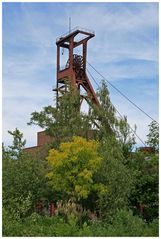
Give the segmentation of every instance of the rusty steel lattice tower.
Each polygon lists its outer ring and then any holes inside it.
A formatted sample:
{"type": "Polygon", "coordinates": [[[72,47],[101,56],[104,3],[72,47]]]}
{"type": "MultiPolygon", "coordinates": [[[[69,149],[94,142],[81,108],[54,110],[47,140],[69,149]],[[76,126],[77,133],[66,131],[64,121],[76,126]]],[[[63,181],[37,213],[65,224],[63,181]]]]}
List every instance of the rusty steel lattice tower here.
{"type": "Polygon", "coordinates": [[[86,30],[79,28],[75,28],[57,39],[56,41],[57,49],[57,84],[56,89],[53,90],[56,91],[56,95],[57,105],[58,107],[59,98],[62,97],[65,92],[69,91],[69,85],[73,87],[75,87],[79,90],[81,98],[80,104],[81,106],[82,101],[88,97],[94,105],[99,105],[99,102],[96,95],[94,90],[87,75],[86,71],[87,45],[88,40],[95,36],[94,32],[87,30],[86,30]],[[78,50],[78,46],[80,48],[81,46],[81,50],[82,54],[76,54],[74,53],[77,48],[78,50]],[[64,63],[62,59],[65,51],[67,51],[66,58],[64,61],[64,63]],[[86,95],[81,93],[81,88],[83,88],[86,94],[86,95]],[[66,65],[61,66],[62,62],[66,65]]]}

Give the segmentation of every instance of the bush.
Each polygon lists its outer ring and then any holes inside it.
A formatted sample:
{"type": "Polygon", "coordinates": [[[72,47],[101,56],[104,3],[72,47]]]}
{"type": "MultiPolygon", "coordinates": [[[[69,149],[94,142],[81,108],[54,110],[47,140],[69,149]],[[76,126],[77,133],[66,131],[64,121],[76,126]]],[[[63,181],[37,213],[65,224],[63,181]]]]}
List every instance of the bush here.
{"type": "Polygon", "coordinates": [[[75,222],[74,218],[70,217],[69,222],[65,222],[61,217],[54,216],[56,217],[44,217],[34,213],[29,217],[24,220],[15,220],[14,218],[10,218],[6,210],[4,210],[3,217],[3,236],[11,236],[9,237],[18,236],[28,236],[32,237],[39,236],[72,236],[76,235],[79,229],[75,222]]]}
{"type": "Polygon", "coordinates": [[[144,236],[145,231],[147,226],[142,219],[137,216],[133,216],[133,215],[132,211],[123,209],[118,211],[113,221],[112,225],[109,226],[108,231],[109,235],[112,236],[136,236],[134,237],[140,236],[144,236]]]}
{"type": "Polygon", "coordinates": [[[133,216],[133,214],[131,210],[123,209],[122,210],[118,210],[111,224],[107,224],[104,222],[97,222],[92,225],[93,236],[115,237],[118,237],[122,236],[126,237],[153,236],[158,236],[159,232],[158,233],[159,228],[157,219],[150,224],[145,223],[142,219],[137,216],[133,216]]]}
{"type": "Polygon", "coordinates": [[[17,221],[9,216],[6,210],[4,210],[3,217],[3,236],[24,236],[37,237],[41,236],[54,237],[63,236],[67,237],[76,236],[82,237],[83,236],[98,237],[105,236],[103,237],[132,236],[158,236],[158,228],[159,230],[158,219],[147,225],[142,219],[137,216],[133,216],[132,211],[127,210],[123,209],[118,211],[111,225],[104,221],[86,222],[81,226],[78,226],[77,222],[74,217],[70,216],[66,222],[62,217],[58,216],[52,217],[45,216],[41,216],[35,213],[34,213],[29,217],[24,220],[19,220],[17,221]]]}

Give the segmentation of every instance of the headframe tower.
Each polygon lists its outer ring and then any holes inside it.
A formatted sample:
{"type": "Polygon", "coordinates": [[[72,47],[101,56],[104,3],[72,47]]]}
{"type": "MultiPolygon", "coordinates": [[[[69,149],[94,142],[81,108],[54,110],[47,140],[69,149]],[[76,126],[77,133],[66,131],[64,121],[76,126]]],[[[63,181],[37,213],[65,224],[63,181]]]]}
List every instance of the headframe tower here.
{"type": "Polygon", "coordinates": [[[58,107],[59,98],[62,97],[65,92],[69,91],[69,85],[79,90],[81,99],[80,106],[82,102],[82,101],[88,97],[94,105],[99,105],[99,102],[96,95],[94,90],[87,75],[86,69],[87,57],[87,41],[95,36],[94,32],[80,28],[78,28],[78,27],[73,29],[66,34],[56,39],[57,51],[57,82],[56,89],[53,90],[56,91],[56,97],[57,105],[58,107]],[[61,58],[63,57],[64,51],[64,50],[67,51],[67,59],[64,66],[61,66],[61,58]],[[75,54],[74,52],[77,47],[81,47],[81,54],[75,54]],[[81,87],[83,88],[86,94],[87,95],[81,94],[81,87]]]}

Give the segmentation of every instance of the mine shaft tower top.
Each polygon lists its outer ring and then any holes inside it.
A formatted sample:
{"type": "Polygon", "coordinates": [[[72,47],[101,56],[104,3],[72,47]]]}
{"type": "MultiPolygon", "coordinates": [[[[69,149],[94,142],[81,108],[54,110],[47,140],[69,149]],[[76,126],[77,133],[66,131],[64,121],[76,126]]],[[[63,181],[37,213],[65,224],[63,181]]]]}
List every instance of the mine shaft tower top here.
{"type": "Polygon", "coordinates": [[[87,44],[88,40],[94,37],[95,35],[93,31],[91,31],[76,27],[69,32],[56,39],[57,51],[57,86],[55,90],[57,94],[57,104],[58,106],[59,99],[65,92],[69,91],[69,89],[68,85],[70,85],[77,88],[78,89],[80,93],[81,99],[80,105],[81,105],[83,98],[87,100],[87,96],[95,105],[99,105],[99,102],[92,86],[90,82],[86,72],[87,54],[87,44]],[[82,47],[81,50],[82,54],[75,54],[75,50],[79,48],[76,47],[82,47]],[[81,87],[83,88],[86,93],[86,95],[81,94],[81,87]],[[63,59],[64,51],[67,51],[66,58],[67,59],[63,59]],[[62,66],[62,62],[66,64],[62,66]]]}

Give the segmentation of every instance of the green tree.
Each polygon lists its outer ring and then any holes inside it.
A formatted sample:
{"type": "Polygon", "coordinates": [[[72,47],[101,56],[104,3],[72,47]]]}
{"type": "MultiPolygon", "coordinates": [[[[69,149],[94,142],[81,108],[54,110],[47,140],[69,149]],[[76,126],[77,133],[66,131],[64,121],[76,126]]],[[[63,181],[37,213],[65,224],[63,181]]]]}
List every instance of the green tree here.
{"type": "Polygon", "coordinates": [[[124,159],[124,161],[127,162],[129,158],[135,144],[136,144],[135,140],[136,124],[134,129],[133,131],[127,121],[127,117],[124,116],[124,117],[119,120],[118,121],[118,130],[116,131],[117,135],[117,138],[120,144],[125,161],[124,159]]]}
{"type": "Polygon", "coordinates": [[[90,120],[95,128],[97,129],[97,136],[99,140],[103,141],[106,136],[113,134],[115,134],[115,132],[117,125],[117,119],[115,115],[116,112],[115,109],[110,100],[109,93],[106,83],[103,80],[102,83],[99,89],[98,90],[97,95],[99,99],[100,105],[100,107],[96,106],[91,106],[90,114],[89,116],[90,120]]]}
{"type": "Polygon", "coordinates": [[[100,107],[93,107],[93,110],[90,111],[91,115],[92,121],[97,123],[96,127],[97,129],[97,137],[101,145],[100,150],[103,159],[102,162],[101,167],[96,176],[95,180],[101,181],[108,189],[104,195],[99,195],[98,204],[99,205],[97,208],[102,216],[108,218],[108,219],[115,214],[116,210],[128,205],[128,197],[130,193],[133,183],[133,174],[129,168],[128,170],[128,166],[124,165],[127,160],[132,149],[134,142],[134,137],[129,126],[127,122],[127,118],[125,117],[121,119],[117,117],[117,112],[110,100],[107,84],[103,81],[101,86],[98,91],[98,95],[100,103],[100,107]]]}
{"type": "Polygon", "coordinates": [[[158,196],[159,192],[159,158],[158,154],[159,146],[159,126],[157,122],[154,121],[153,120],[149,126],[149,134],[146,136],[148,137],[147,144],[155,149],[155,152],[147,153],[139,152],[135,152],[135,153],[131,155],[131,158],[128,165],[131,170],[135,175],[135,183],[129,199],[130,203],[130,207],[132,208],[134,212],[138,214],[148,221],[151,221],[158,218],[158,210],[159,200],[158,196]]]}
{"type": "Polygon", "coordinates": [[[71,89],[71,93],[65,93],[61,99],[60,100],[57,108],[50,106],[44,107],[42,111],[40,112],[33,112],[31,115],[31,119],[29,123],[27,124],[31,125],[34,124],[39,126],[44,129],[48,135],[53,136],[54,140],[54,146],[58,147],[61,142],[70,140],[73,136],[78,136],[78,135],[87,137],[88,139],[88,130],[92,128],[89,121],[88,116],[80,112],[79,113],[80,103],[80,97],[79,92],[75,89],[71,89]]]}
{"type": "Polygon", "coordinates": [[[114,136],[110,136],[108,137],[107,137],[103,144],[101,148],[101,154],[103,158],[102,164],[99,172],[97,177],[100,178],[102,184],[103,183],[108,189],[108,191],[103,195],[99,195],[99,198],[98,203],[100,212],[103,218],[107,218],[105,219],[110,220],[115,215],[116,211],[117,210],[127,206],[128,204],[128,198],[130,194],[131,190],[133,186],[133,174],[131,170],[125,165],[124,164],[124,158],[120,144],[118,142],[114,136]]]}
{"type": "Polygon", "coordinates": [[[26,142],[26,140],[23,140],[23,133],[21,133],[17,128],[12,132],[13,131],[8,131],[9,134],[13,136],[13,144],[10,146],[9,147],[10,150],[8,150],[8,153],[10,153],[12,157],[15,157],[13,158],[18,159],[21,155],[25,146],[26,142]]]}
{"type": "Polygon", "coordinates": [[[135,175],[135,183],[130,195],[129,199],[130,203],[130,207],[132,208],[135,213],[139,214],[145,219],[148,221],[152,221],[154,219],[158,218],[159,208],[158,210],[159,200],[159,159],[158,155],[152,154],[147,154],[139,152],[136,152],[133,156],[130,162],[129,166],[135,175]]]}
{"type": "MultiPolygon", "coordinates": [[[[24,216],[24,212],[26,207],[26,213],[31,213],[34,208],[36,202],[42,198],[47,198],[51,194],[52,190],[47,184],[47,180],[45,176],[49,169],[49,168],[45,159],[41,159],[26,153],[22,149],[24,144],[19,141],[26,142],[22,138],[18,138],[18,144],[15,138],[17,135],[13,133],[14,140],[13,146],[9,146],[8,148],[3,147],[3,153],[2,158],[3,162],[2,167],[3,165],[3,179],[2,183],[3,201],[3,207],[11,214],[22,216],[24,216]]],[[[21,136],[22,136],[22,132],[21,134],[19,130],[15,132],[21,136]]]]}
{"type": "Polygon", "coordinates": [[[146,143],[151,147],[153,147],[157,153],[159,150],[159,125],[156,121],[152,121],[149,126],[149,134],[147,136],[148,139],[146,143]]]}
{"type": "Polygon", "coordinates": [[[99,99],[100,105],[100,107],[94,105],[92,110],[91,108],[89,119],[90,118],[91,122],[94,122],[94,124],[97,129],[97,135],[99,140],[103,142],[107,137],[112,136],[110,137],[115,137],[120,144],[123,154],[125,158],[129,156],[129,154],[132,150],[135,143],[135,139],[136,125],[134,130],[131,129],[125,116],[121,117],[122,118],[117,117],[117,113],[118,113],[114,106],[111,104],[108,88],[106,82],[102,81],[102,83],[97,93],[99,99]]]}

